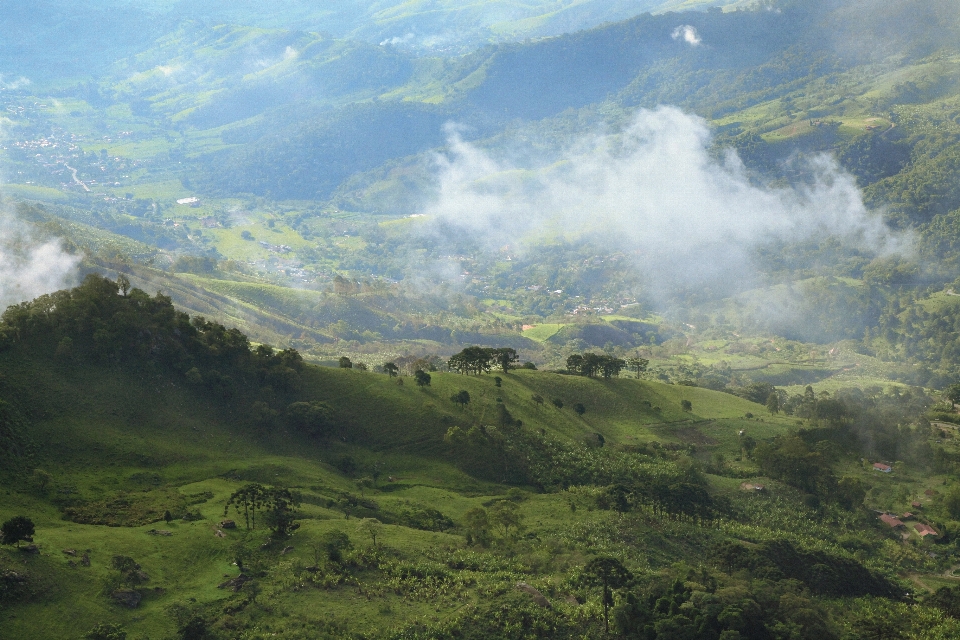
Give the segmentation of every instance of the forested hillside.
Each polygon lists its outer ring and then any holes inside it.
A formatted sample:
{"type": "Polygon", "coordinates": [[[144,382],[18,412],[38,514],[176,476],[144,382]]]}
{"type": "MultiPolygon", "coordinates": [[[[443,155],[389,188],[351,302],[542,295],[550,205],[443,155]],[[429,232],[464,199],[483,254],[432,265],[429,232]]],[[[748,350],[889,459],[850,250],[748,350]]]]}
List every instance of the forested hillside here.
{"type": "Polygon", "coordinates": [[[263,638],[444,639],[449,638],[946,639],[960,636],[960,446],[960,47],[960,7],[955,0],[765,2],[501,2],[251,3],[47,0],[0,10],[0,172],[0,606],[0,638],[177,639],[263,638]]]}
{"type": "MultiPolygon", "coordinates": [[[[425,361],[409,376],[387,366],[381,374],[344,367],[323,370],[303,363],[296,351],[250,345],[243,333],[177,312],[163,296],[150,297],[126,283],[90,276],[82,286],[8,309],[0,324],[4,513],[20,513],[29,527],[5,516],[0,618],[9,637],[339,637],[601,637],[606,629],[625,637],[781,637],[785,629],[799,638],[856,637],[869,621],[911,637],[949,637],[956,632],[956,590],[948,576],[955,557],[956,488],[943,485],[960,463],[954,442],[921,418],[931,402],[923,392],[845,392],[761,397],[774,387],[758,385],[735,394],[609,376],[579,365],[562,374],[514,368],[479,374],[441,373],[425,361]],[[866,506],[891,509],[907,499],[923,505],[917,523],[937,529],[934,554],[888,530],[866,506]],[[861,455],[898,460],[893,479],[863,467],[861,455]],[[912,594],[917,588],[941,589],[929,596],[912,594]]],[[[464,362],[495,353],[477,348],[463,351],[464,362]]]]}

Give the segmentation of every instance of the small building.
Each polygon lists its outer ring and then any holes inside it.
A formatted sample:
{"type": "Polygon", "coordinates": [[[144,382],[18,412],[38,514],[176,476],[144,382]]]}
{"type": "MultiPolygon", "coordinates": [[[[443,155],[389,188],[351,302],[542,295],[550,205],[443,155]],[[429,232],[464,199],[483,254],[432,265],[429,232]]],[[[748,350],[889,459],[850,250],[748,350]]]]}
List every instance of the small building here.
{"type": "Polygon", "coordinates": [[[897,528],[905,526],[901,520],[894,516],[886,513],[880,516],[880,520],[892,528],[897,528]]]}
{"type": "Polygon", "coordinates": [[[916,525],[915,530],[922,540],[931,540],[939,536],[938,532],[928,525],[921,523],[916,525]]]}
{"type": "Polygon", "coordinates": [[[921,503],[917,501],[913,501],[912,503],[911,501],[911,508],[918,510],[922,508],[922,504],[921,503]]]}
{"type": "Polygon", "coordinates": [[[905,512],[905,513],[901,515],[900,519],[903,520],[909,520],[914,518],[914,514],[910,512],[905,512]]]}
{"type": "Polygon", "coordinates": [[[187,198],[179,199],[175,202],[179,205],[185,205],[194,207],[199,206],[199,198],[195,197],[189,197],[187,198]]]}
{"type": "Polygon", "coordinates": [[[892,473],[892,468],[891,466],[878,462],[873,464],[874,470],[879,471],[885,473],[892,473]]]}

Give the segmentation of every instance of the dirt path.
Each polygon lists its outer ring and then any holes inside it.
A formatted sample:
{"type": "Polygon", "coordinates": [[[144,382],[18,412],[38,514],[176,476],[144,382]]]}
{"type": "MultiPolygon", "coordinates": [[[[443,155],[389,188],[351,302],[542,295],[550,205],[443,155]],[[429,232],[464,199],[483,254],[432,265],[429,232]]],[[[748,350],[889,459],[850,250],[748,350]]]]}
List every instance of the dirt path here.
{"type": "Polygon", "coordinates": [[[923,582],[922,581],[917,573],[909,573],[907,576],[909,580],[927,592],[932,593],[934,590],[923,582]]]}

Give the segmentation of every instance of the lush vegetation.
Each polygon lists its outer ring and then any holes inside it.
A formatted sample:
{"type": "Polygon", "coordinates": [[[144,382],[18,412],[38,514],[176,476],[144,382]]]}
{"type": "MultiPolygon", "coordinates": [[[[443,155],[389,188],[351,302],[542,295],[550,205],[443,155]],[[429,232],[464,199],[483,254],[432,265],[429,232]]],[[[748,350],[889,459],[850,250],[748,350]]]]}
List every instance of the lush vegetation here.
{"type": "MultiPolygon", "coordinates": [[[[73,288],[15,301],[0,322],[0,636],[34,638],[708,638],[950,638],[960,636],[960,447],[956,433],[960,395],[960,101],[960,20],[953,0],[772,2],[682,13],[636,11],[703,4],[610,2],[344,3],[321,9],[298,1],[277,12],[248,3],[177,5],[146,1],[10,8],[0,15],[0,99],[3,109],[0,269],[13,280],[32,249],[54,239],[80,263],[73,288]],[[569,162],[571,149],[618,140],[640,109],[671,103],[703,118],[713,134],[710,153],[769,194],[818,184],[821,152],[832,156],[888,228],[902,231],[912,250],[880,251],[829,236],[756,243],[735,269],[709,284],[644,267],[644,247],[604,235],[547,227],[508,242],[418,216],[438,193],[437,174],[455,134],[502,165],[522,186],[569,162]]],[[[686,274],[709,265],[674,265],[668,270],[686,274]]]]}
{"type": "Polygon", "coordinates": [[[950,477],[960,457],[952,438],[924,418],[932,402],[921,390],[790,394],[760,383],[731,394],[615,376],[565,375],[519,368],[509,349],[466,348],[461,357],[504,357],[497,374],[456,375],[422,359],[409,378],[392,362],[380,374],[345,365],[323,370],[304,363],[295,351],[251,345],[243,334],[175,310],[169,300],[92,274],[81,286],[9,308],[3,318],[4,475],[3,584],[0,612],[6,629],[36,637],[107,637],[107,633],[158,637],[318,637],[582,637],[616,633],[626,637],[842,637],[866,619],[904,617],[903,634],[955,633],[951,591],[915,596],[907,578],[936,591],[955,561],[960,512],[950,477]],[[924,522],[938,531],[934,554],[923,553],[921,540],[894,541],[867,507],[904,510],[920,499],[924,522]],[[893,477],[863,469],[861,458],[897,460],[893,477]],[[70,612],[70,621],[42,614],[52,608],[70,612]]]}

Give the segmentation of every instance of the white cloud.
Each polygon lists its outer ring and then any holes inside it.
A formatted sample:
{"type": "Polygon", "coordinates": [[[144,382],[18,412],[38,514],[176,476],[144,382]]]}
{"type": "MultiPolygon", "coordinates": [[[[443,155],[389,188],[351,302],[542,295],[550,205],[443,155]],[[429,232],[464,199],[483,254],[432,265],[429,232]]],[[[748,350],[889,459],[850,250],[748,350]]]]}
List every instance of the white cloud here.
{"type": "Polygon", "coordinates": [[[671,37],[675,40],[682,40],[688,44],[695,47],[701,45],[701,39],[695,27],[688,25],[680,25],[673,30],[671,37]]]}
{"type": "Polygon", "coordinates": [[[37,240],[26,225],[7,212],[0,215],[0,312],[10,305],[30,300],[41,295],[74,285],[79,258],[65,252],[58,240],[37,240]]]}
{"type": "Polygon", "coordinates": [[[380,42],[380,46],[393,45],[393,46],[407,44],[414,40],[416,34],[409,32],[401,37],[395,37],[384,40],[380,42]]]}
{"type": "Polygon", "coordinates": [[[909,248],[909,238],[891,232],[877,215],[867,210],[853,180],[825,155],[810,162],[808,186],[789,188],[766,188],[753,184],[733,150],[718,160],[710,152],[711,134],[706,121],[671,107],[640,111],[630,125],[619,136],[599,135],[585,136],[559,160],[546,167],[523,167],[497,160],[488,153],[463,141],[451,127],[448,155],[438,156],[437,197],[424,211],[433,220],[488,241],[490,247],[525,244],[547,236],[598,240],[613,250],[631,252],[646,275],[670,282],[708,282],[717,278],[751,279],[750,257],[758,246],[773,241],[795,241],[832,235],[852,246],[882,254],[909,248]]]}
{"type": "MultiPolygon", "coordinates": [[[[65,288],[75,283],[80,258],[66,252],[58,240],[38,238],[30,227],[16,217],[15,211],[0,193],[0,314],[10,305],[30,300],[38,296],[65,288]]],[[[4,130],[0,122],[0,139],[4,138],[4,130]]]]}

